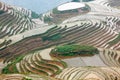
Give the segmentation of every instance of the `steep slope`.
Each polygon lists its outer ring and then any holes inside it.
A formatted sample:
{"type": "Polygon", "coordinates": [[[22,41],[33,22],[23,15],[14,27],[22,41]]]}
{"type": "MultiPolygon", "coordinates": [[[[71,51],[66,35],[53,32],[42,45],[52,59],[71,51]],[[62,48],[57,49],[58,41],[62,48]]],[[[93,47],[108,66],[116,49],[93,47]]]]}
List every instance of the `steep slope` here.
{"type": "MultiPolygon", "coordinates": [[[[74,44],[72,43],[80,44],[84,44],[93,46],[103,48],[113,48],[114,44],[112,47],[109,43],[111,41],[117,38],[118,36],[118,32],[115,31],[108,26],[102,22],[98,20],[86,20],[84,21],[78,21],[70,23],[64,24],[57,26],[54,27],[45,32],[45,33],[32,36],[25,38],[21,40],[16,43],[13,44],[8,47],[3,48],[5,49],[0,50],[0,58],[6,59],[4,60],[7,61],[7,62],[14,59],[17,56],[28,53],[31,51],[35,51],[37,49],[41,49],[49,47],[60,44],[74,44]]],[[[119,46],[113,49],[119,49],[119,46]]],[[[115,43],[116,44],[119,42],[115,43]]]]}
{"type": "Polygon", "coordinates": [[[24,57],[18,58],[11,63],[8,64],[2,71],[3,74],[14,73],[29,74],[33,73],[34,74],[48,76],[54,76],[60,73],[63,69],[67,67],[66,63],[60,60],[56,60],[54,59],[50,60],[42,58],[40,53],[38,52],[39,53],[30,54],[24,57]]]}
{"type": "Polygon", "coordinates": [[[110,66],[111,68],[111,66],[114,67],[119,67],[120,65],[120,52],[116,50],[106,49],[100,49],[100,57],[106,65],[110,66]]]}
{"type": "Polygon", "coordinates": [[[29,10],[19,7],[8,5],[2,2],[0,2],[0,39],[5,37],[6,36],[10,36],[25,32],[25,31],[30,30],[36,27],[34,22],[32,21],[31,16],[32,12],[29,10]]]}
{"type": "Polygon", "coordinates": [[[71,68],[67,68],[63,70],[63,72],[56,76],[56,78],[64,80],[119,80],[120,78],[120,71],[119,73],[120,68],[112,67],[73,67],[71,68]]]}
{"type": "Polygon", "coordinates": [[[20,62],[16,64],[17,70],[18,68],[19,73],[27,73],[25,74],[30,73],[32,73],[42,75],[53,76],[60,73],[62,69],[66,68],[65,67],[64,64],[60,61],[50,60],[46,60],[41,58],[40,54],[32,54],[34,55],[27,56],[20,62]]]}
{"type": "MultiPolygon", "coordinates": [[[[16,12],[20,12],[21,13],[17,13],[17,19],[21,18],[18,22],[20,26],[22,26],[26,25],[29,31],[28,32],[24,32],[21,34],[15,36],[11,36],[15,34],[8,35],[12,37],[10,37],[6,40],[1,40],[0,49],[0,60],[6,63],[11,62],[3,70],[4,73],[20,73],[25,74],[30,73],[49,76],[55,76],[57,79],[66,80],[91,79],[94,80],[94,79],[105,80],[119,80],[120,78],[119,65],[120,67],[120,56],[119,52],[120,48],[120,10],[115,8],[111,7],[108,1],[109,0],[96,0],[94,1],[81,3],[85,5],[84,7],[75,9],[67,10],[62,11],[58,10],[58,6],[49,12],[46,13],[41,16],[41,20],[42,20],[47,23],[51,25],[51,26],[43,26],[36,24],[39,26],[41,26],[38,30],[33,29],[35,24],[34,23],[31,19],[30,14],[29,12],[25,11],[20,8],[12,7],[14,6],[5,7],[1,6],[1,11],[2,10],[1,15],[8,15],[8,19],[7,17],[4,19],[2,19],[6,16],[1,16],[1,20],[5,20],[3,21],[0,23],[3,24],[1,23],[7,20],[5,19],[7,18],[8,20],[5,24],[9,21],[9,17],[9,15],[7,14],[11,14],[11,17],[15,17],[16,12]],[[49,56],[47,60],[45,56],[46,52],[43,51],[43,49],[48,48],[54,47],[58,45],[63,45],[65,44],[75,44],[88,45],[93,46],[99,49],[99,53],[97,57],[101,57],[100,58],[101,63],[103,61],[106,67],[78,67],[66,68],[66,67],[65,63],[60,60],[52,58],[49,56]],[[20,21],[23,20],[24,25],[20,25],[22,24],[20,21]],[[8,12],[8,13],[4,14],[4,12],[8,12]],[[38,51],[42,50],[41,53],[38,51]],[[26,15],[28,17],[23,17],[26,15]],[[56,76],[54,75],[59,74],[56,76]],[[4,8],[3,10],[2,7],[4,8]],[[19,39],[14,39],[17,38],[19,39]],[[8,7],[8,11],[7,10],[8,7]]],[[[9,28],[4,27],[8,32],[9,28]]],[[[20,28],[19,32],[20,31],[25,29],[18,27],[20,28]]],[[[14,30],[11,29],[10,31],[16,31],[16,29],[14,30]]],[[[79,63],[76,60],[75,64],[79,63]]],[[[49,55],[49,52],[47,52],[47,55],[49,55]]]]}

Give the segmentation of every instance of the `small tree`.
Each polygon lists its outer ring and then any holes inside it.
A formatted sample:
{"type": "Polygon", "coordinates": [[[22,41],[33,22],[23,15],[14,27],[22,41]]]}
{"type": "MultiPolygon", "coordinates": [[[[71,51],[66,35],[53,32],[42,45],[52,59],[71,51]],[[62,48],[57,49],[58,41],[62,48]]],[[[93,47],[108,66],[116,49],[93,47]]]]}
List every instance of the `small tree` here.
{"type": "Polygon", "coordinates": [[[37,14],[37,13],[32,11],[32,15],[31,13],[32,18],[36,18],[34,19],[39,18],[39,14],[37,14]]]}
{"type": "Polygon", "coordinates": [[[52,14],[60,14],[60,11],[57,10],[57,8],[54,8],[52,12],[54,13],[52,14]]]}
{"type": "Polygon", "coordinates": [[[47,23],[51,22],[52,20],[50,17],[45,15],[44,18],[44,22],[47,23]]]}

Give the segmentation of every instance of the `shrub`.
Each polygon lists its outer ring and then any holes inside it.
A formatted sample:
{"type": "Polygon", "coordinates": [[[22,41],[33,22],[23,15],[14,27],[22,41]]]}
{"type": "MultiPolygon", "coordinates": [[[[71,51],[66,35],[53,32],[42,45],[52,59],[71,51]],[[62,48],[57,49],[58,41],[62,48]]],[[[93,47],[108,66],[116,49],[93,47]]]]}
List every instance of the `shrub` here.
{"type": "Polygon", "coordinates": [[[119,42],[120,40],[120,32],[117,38],[116,38],[112,41],[107,44],[113,45],[119,42]]]}
{"type": "Polygon", "coordinates": [[[16,63],[20,62],[23,58],[25,56],[20,56],[18,57],[13,61],[5,67],[2,69],[2,73],[6,74],[13,73],[18,73],[18,71],[16,67],[16,63]]]}
{"type": "Polygon", "coordinates": [[[48,16],[44,16],[44,21],[45,23],[49,23],[53,20],[48,16]]]}
{"type": "Polygon", "coordinates": [[[61,12],[56,9],[58,8],[55,8],[52,10],[53,14],[60,14],[61,12]]]}
{"type": "Polygon", "coordinates": [[[39,18],[39,15],[36,13],[32,11],[31,17],[37,19],[35,18],[39,18]]]}
{"type": "Polygon", "coordinates": [[[60,39],[61,39],[61,34],[57,33],[59,34],[55,34],[51,36],[44,36],[42,37],[43,41],[50,40],[50,41],[54,41],[60,39]]]}
{"type": "Polygon", "coordinates": [[[70,56],[83,55],[94,55],[99,53],[98,49],[92,46],[82,45],[65,45],[61,46],[58,46],[51,51],[51,54],[61,56],[70,56]]]}

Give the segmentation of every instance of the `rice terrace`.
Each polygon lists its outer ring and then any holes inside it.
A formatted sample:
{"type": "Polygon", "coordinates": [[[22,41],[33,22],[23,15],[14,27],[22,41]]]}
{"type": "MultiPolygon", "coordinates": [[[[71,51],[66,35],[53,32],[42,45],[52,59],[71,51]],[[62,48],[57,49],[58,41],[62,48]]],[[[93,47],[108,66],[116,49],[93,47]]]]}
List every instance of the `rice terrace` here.
{"type": "MultiPolygon", "coordinates": [[[[120,80],[120,0],[72,0],[70,1],[58,2],[58,6],[54,5],[53,9],[50,9],[45,12],[38,13],[38,11],[34,11],[34,9],[30,9],[12,4],[3,0],[0,0],[0,80],[120,80]]],[[[43,1],[39,1],[39,5],[42,5],[43,1]]],[[[37,9],[43,8],[43,6],[37,7],[37,9]]],[[[50,1],[44,0],[49,4],[50,1]]],[[[53,5],[46,4],[48,7],[53,5]]],[[[52,4],[55,0],[51,1],[51,2],[52,4]]]]}

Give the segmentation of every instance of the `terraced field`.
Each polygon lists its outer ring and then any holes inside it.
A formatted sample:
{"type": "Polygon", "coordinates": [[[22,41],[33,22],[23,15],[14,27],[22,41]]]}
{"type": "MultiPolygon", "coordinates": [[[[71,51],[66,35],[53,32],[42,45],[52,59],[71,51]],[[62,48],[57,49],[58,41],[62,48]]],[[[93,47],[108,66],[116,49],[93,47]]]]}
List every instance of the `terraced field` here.
{"type": "MultiPolygon", "coordinates": [[[[2,50],[0,52],[1,55],[0,56],[1,58],[4,57],[6,62],[7,62],[13,59],[15,54],[17,57],[18,55],[27,53],[31,51],[33,51],[37,49],[40,49],[48,47],[59,44],[63,43],[66,44],[72,43],[83,44],[89,45],[102,48],[111,48],[114,46],[109,45],[109,42],[116,38],[118,35],[117,33],[108,27],[107,27],[101,22],[100,22],[93,20],[94,21],[88,20],[90,21],[85,21],[81,23],[80,21],[79,25],[81,26],[77,26],[78,24],[73,25],[75,26],[69,27],[55,27],[42,34],[34,36],[29,37],[22,40],[5,48],[2,50]]],[[[113,48],[119,50],[119,46],[117,48],[113,48]]]]}
{"type": "Polygon", "coordinates": [[[97,66],[104,67],[102,66],[107,67],[105,66],[114,67],[118,67],[119,69],[120,63],[120,52],[116,50],[109,49],[105,49],[99,48],[99,54],[97,55],[95,55],[91,57],[81,57],[81,56],[73,58],[64,59],[62,60],[68,64],[68,67],[72,67],[87,66],[97,66]]]}
{"type": "Polygon", "coordinates": [[[74,67],[70,68],[67,68],[63,70],[64,71],[55,77],[63,80],[119,80],[120,78],[119,74],[120,76],[119,68],[120,70],[120,68],[112,67],[74,67]]]}
{"type": "Polygon", "coordinates": [[[115,50],[105,49],[103,49],[102,51],[101,49],[100,56],[104,63],[108,65],[109,66],[115,67],[119,67],[120,65],[120,52],[115,50]]]}
{"type": "Polygon", "coordinates": [[[0,75],[0,80],[56,80],[58,79],[50,78],[52,77],[40,76],[32,74],[30,75],[16,74],[10,74],[8,75],[0,75]]]}
{"type": "Polygon", "coordinates": [[[36,27],[35,24],[36,23],[32,21],[31,16],[32,12],[31,11],[20,7],[16,7],[14,6],[8,5],[2,2],[0,2],[0,39],[1,39],[7,36],[10,36],[25,32],[25,31],[30,30],[36,27]]]}
{"type": "Polygon", "coordinates": [[[28,73],[32,73],[42,75],[53,76],[61,72],[61,70],[65,68],[66,67],[65,63],[61,62],[63,61],[48,60],[42,59],[40,54],[38,53],[30,55],[24,57],[23,60],[22,60],[18,63],[16,64],[17,70],[20,72],[18,73],[23,73],[27,74],[28,73]]]}
{"type": "Polygon", "coordinates": [[[57,7],[50,11],[39,16],[41,17],[34,20],[32,16],[33,12],[29,10],[19,7],[9,5],[2,2],[0,2],[0,58],[1,64],[3,69],[1,71],[5,74],[9,74],[7,75],[0,75],[0,80],[2,79],[7,80],[7,79],[14,80],[14,79],[19,80],[24,80],[24,78],[28,77],[33,80],[120,80],[120,10],[116,8],[111,6],[112,1],[108,0],[93,0],[95,1],[88,2],[84,2],[81,4],[85,4],[85,7],[73,10],[59,11],[57,7]],[[53,56],[50,55],[51,49],[55,48],[56,46],[63,45],[73,45],[71,44],[83,45],[87,45],[92,46],[99,50],[99,53],[92,56],[86,56],[88,57],[82,56],[69,57],[66,59],[59,59],[57,55],[57,57],[53,56]],[[39,76],[34,76],[37,74],[39,76]],[[3,66],[6,65],[5,67],[3,66]]]}

